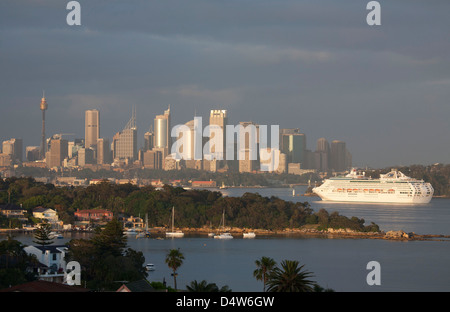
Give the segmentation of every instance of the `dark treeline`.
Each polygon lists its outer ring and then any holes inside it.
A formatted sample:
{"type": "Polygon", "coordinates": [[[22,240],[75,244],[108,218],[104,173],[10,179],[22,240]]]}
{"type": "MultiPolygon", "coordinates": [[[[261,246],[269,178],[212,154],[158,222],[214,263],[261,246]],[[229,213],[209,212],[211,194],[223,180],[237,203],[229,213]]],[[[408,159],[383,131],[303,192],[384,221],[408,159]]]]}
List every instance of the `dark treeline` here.
{"type": "Polygon", "coordinates": [[[140,188],[131,184],[117,185],[106,181],[85,187],[56,187],[51,184],[44,184],[36,181],[32,178],[8,178],[0,181],[0,204],[9,203],[22,204],[23,208],[27,209],[29,218],[32,222],[32,209],[38,206],[55,209],[58,213],[59,218],[66,223],[74,224],[74,212],[78,210],[98,208],[110,210],[117,216],[121,214],[128,216],[139,216],[143,218],[147,214],[150,227],[168,227],[171,223],[171,210],[175,206],[175,223],[177,227],[200,228],[205,226],[215,228],[219,227],[223,211],[225,211],[225,225],[232,227],[277,230],[289,228],[297,228],[307,224],[318,224],[322,227],[349,228],[360,231],[374,230],[373,225],[364,226],[364,220],[354,217],[349,219],[336,213],[330,215],[325,211],[314,212],[307,202],[295,202],[286,201],[276,197],[264,197],[256,193],[246,193],[240,197],[224,197],[221,192],[206,190],[186,190],[180,187],[173,187],[166,184],[160,191],[150,186],[140,188]]]}

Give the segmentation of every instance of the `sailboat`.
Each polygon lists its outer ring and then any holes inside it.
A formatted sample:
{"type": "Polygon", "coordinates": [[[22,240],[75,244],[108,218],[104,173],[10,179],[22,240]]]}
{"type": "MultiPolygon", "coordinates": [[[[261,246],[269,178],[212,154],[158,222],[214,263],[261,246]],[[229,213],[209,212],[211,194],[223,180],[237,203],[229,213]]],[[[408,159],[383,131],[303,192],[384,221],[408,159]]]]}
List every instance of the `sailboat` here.
{"type": "Polygon", "coordinates": [[[146,212],[146,217],[145,230],[141,232],[136,235],[136,238],[139,238],[150,237],[150,233],[148,229],[148,215],[146,212]]]}
{"type": "Polygon", "coordinates": [[[166,232],[166,237],[184,237],[184,233],[181,231],[174,231],[174,208],[173,206],[172,213],[172,231],[170,232],[166,232]]]}
{"type": "MultiPolygon", "coordinates": [[[[218,235],[214,235],[214,238],[217,239],[233,239],[233,237],[230,233],[226,232],[223,232],[218,235]]],[[[223,211],[222,222],[222,229],[225,230],[225,211],[223,211]]]]}

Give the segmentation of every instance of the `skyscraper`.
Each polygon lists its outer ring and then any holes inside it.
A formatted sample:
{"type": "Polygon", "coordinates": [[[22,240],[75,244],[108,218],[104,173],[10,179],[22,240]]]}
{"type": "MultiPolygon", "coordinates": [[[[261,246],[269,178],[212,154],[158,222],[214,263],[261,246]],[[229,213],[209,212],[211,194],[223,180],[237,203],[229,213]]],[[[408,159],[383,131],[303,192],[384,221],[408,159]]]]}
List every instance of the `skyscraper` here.
{"type": "Polygon", "coordinates": [[[90,110],[86,110],[85,113],[85,148],[91,148],[96,149],[97,143],[97,141],[100,137],[100,114],[98,110],[97,109],[94,109],[90,110]]]}
{"type": "Polygon", "coordinates": [[[97,164],[108,164],[111,162],[110,157],[111,152],[110,149],[110,144],[108,139],[103,138],[99,138],[97,141],[97,164]]]}
{"type": "Polygon", "coordinates": [[[297,128],[293,129],[280,129],[280,148],[281,152],[286,154],[288,163],[299,163],[303,166],[305,165],[306,159],[305,155],[306,151],[306,136],[302,133],[300,133],[300,129],[297,128]]]}
{"type": "Polygon", "coordinates": [[[47,167],[50,168],[57,167],[61,167],[63,162],[66,157],[68,157],[68,141],[63,139],[62,139],[60,135],[55,135],[51,138],[50,143],[50,149],[46,154],[46,159],[47,167]]]}
{"type": "MultiPolygon", "coordinates": [[[[211,149],[211,153],[216,153],[217,157],[217,158],[226,159],[226,127],[228,123],[228,120],[227,111],[223,109],[214,109],[210,111],[209,119],[209,123],[210,127],[214,125],[219,126],[222,131],[222,137],[221,139],[223,143],[221,147],[217,146],[212,146],[211,149]],[[222,149],[221,151],[218,149],[222,149]]],[[[210,139],[214,139],[214,133],[215,132],[211,131],[210,139]]]]}
{"type": "Polygon", "coordinates": [[[258,125],[252,122],[240,122],[239,135],[238,155],[239,159],[239,172],[252,172],[258,169],[259,157],[259,148],[258,129],[258,125]]]}
{"type": "Polygon", "coordinates": [[[22,156],[23,144],[22,139],[20,139],[12,138],[12,139],[5,141],[2,142],[2,146],[3,154],[6,154],[11,156],[11,158],[12,162],[16,164],[20,162],[22,162],[22,156]]]}
{"type": "Polygon", "coordinates": [[[317,140],[316,151],[314,155],[315,162],[314,160],[315,169],[317,169],[320,171],[326,171],[329,169],[330,165],[330,146],[328,142],[325,138],[320,138],[317,140]]]}
{"type": "Polygon", "coordinates": [[[40,154],[40,158],[43,159],[45,158],[46,153],[47,149],[46,147],[45,128],[45,111],[47,110],[48,106],[47,102],[45,98],[45,94],[43,91],[43,96],[41,100],[40,107],[41,112],[42,110],[42,132],[41,139],[40,154]]]}
{"type": "Polygon", "coordinates": [[[136,112],[134,106],[131,118],[125,127],[121,132],[116,133],[113,138],[113,159],[127,159],[132,161],[136,160],[138,155],[137,150],[137,137],[136,116],[136,112]]]}
{"type": "Polygon", "coordinates": [[[155,133],[154,142],[154,147],[159,148],[164,148],[169,151],[171,147],[171,140],[170,109],[170,104],[168,109],[164,111],[164,115],[157,115],[154,120],[154,129],[155,133]]]}
{"type": "Polygon", "coordinates": [[[342,141],[338,140],[333,140],[331,144],[331,166],[335,171],[339,172],[343,171],[347,169],[347,163],[346,158],[347,156],[346,143],[342,141]]]}
{"type": "Polygon", "coordinates": [[[150,150],[154,147],[154,134],[152,128],[152,126],[144,135],[144,152],[150,150]]]}

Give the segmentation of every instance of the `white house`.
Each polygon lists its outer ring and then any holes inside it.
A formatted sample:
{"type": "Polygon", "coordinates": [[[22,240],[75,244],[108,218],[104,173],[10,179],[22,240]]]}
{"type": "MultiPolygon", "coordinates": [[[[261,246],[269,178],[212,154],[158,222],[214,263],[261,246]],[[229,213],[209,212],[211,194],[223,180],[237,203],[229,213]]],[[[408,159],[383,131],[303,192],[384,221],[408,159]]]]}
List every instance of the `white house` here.
{"type": "Polygon", "coordinates": [[[49,208],[39,207],[35,207],[37,208],[33,209],[33,216],[40,219],[44,219],[52,223],[58,222],[58,218],[57,213],[55,210],[49,208]]]}
{"type": "Polygon", "coordinates": [[[39,275],[39,279],[48,281],[64,283],[64,273],[66,269],[66,265],[65,256],[68,251],[67,246],[63,245],[48,245],[46,246],[28,246],[24,248],[25,252],[32,255],[35,255],[38,261],[45,266],[40,268],[39,275]]]}

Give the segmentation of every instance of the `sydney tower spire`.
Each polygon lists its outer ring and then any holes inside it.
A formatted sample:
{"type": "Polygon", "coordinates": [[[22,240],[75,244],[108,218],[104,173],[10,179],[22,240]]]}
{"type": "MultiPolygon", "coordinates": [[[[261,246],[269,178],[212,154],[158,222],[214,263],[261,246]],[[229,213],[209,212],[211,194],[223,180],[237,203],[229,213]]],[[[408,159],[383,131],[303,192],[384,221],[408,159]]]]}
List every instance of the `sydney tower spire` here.
{"type": "Polygon", "coordinates": [[[45,97],[45,93],[43,91],[43,96],[41,100],[40,107],[41,112],[42,110],[42,134],[40,150],[40,159],[44,159],[45,158],[46,148],[45,127],[45,111],[46,111],[48,107],[45,97]]]}

